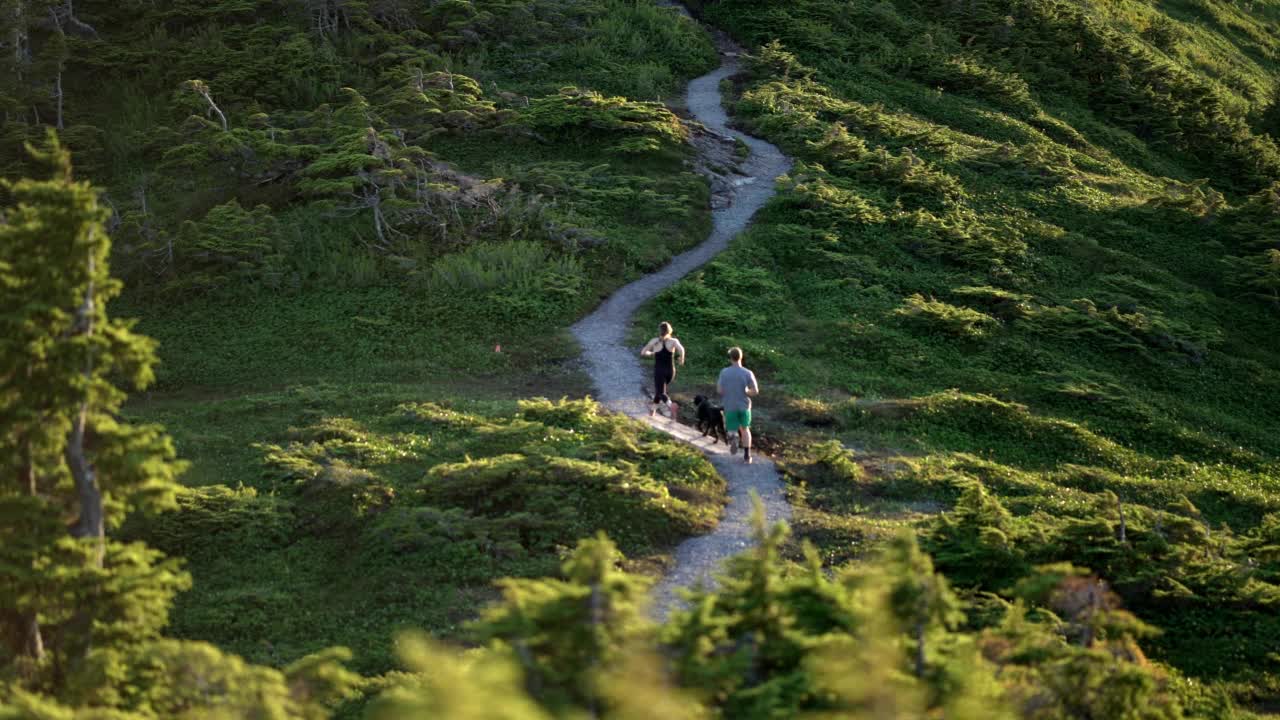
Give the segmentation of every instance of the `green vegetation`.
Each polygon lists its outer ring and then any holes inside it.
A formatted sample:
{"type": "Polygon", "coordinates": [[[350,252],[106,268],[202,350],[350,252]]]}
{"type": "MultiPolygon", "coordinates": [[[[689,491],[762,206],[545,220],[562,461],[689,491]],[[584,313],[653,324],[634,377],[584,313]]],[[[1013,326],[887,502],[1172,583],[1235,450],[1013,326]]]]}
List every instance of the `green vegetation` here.
{"type": "MultiPolygon", "coordinates": [[[[20,176],[28,168],[19,141],[43,135],[43,120],[55,125],[112,210],[115,267],[129,289],[123,305],[164,348],[158,388],[243,388],[246,377],[265,389],[328,377],[349,368],[361,379],[401,380],[407,366],[437,364],[422,371],[498,368],[472,347],[547,345],[548,326],[558,328],[620,282],[653,269],[705,236],[707,190],[686,165],[685,129],[657,100],[716,62],[707,35],[673,10],[630,0],[411,3],[253,2],[163,4],[26,0],[12,4],[13,46],[2,58],[0,175],[20,176]],[[339,338],[343,351],[330,362],[315,360],[324,337],[339,338]],[[242,342],[245,331],[258,334],[261,343],[242,342]]],[[[541,359],[542,346],[523,357],[541,359]]]]}
{"type": "Polygon", "coordinates": [[[716,62],[708,33],[655,0],[223,0],[216,2],[7,0],[0,13],[0,645],[0,718],[817,718],[1252,718],[1276,711],[1280,687],[1280,344],[1280,6],[1275,1],[861,0],[696,0],[693,11],[749,48],[742,75],[727,84],[739,124],[797,158],[777,197],[723,256],[658,298],[639,325],[672,320],[692,355],[678,390],[690,395],[713,380],[719,348],[740,344],[763,381],[758,438],[788,474],[797,538],[758,522],[758,543],[662,626],[646,620],[644,593],[677,542],[713,526],[727,489],[704,458],[586,400],[567,326],[610,291],[706,237],[707,184],[693,172],[687,128],[663,102],[716,62]],[[76,155],[79,183],[59,142],[76,155]]]}
{"type": "Polygon", "coordinates": [[[1012,597],[1015,585],[1037,566],[1068,561],[1100,574],[1141,618],[1162,631],[1144,644],[1154,659],[1230,691],[1243,706],[1271,707],[1280,687],[1272,638],[1280,634],[1268,548],[1280,500],[1279,345],[1273,288],[1280,181],[1276,138],[1266,132],[1280,53],[1275,4],[1119,2],[1098,6],[1035,0],[951,4],[798,2],[779,4],[728,0],[701,4],[703,18],[759,49],[736,88],[740,122],[798,158],[780,196],[728,253],[659,298],[647,319],[672,319],[691,348],[740,344],[775,394],[762,400],[763,427],[787,448],[799,532],[833,562],[856,560],[902,525],[919,526],[939,568],[971,597],[1012,597]]]}
{"type": "Polygon", "coordinates": [[[165,552],[187,557],[198,591],[179,598],[172,630],[183,636],[210,640],[253,661],[276,664],[338,643],[355,651],[354,668],[376,674],[393,667],[391,636],[400,627],[422,628],[450,638],[492,593],[492,580],[502,577],[534,577],[555,573],[563,549],[605,527],[640,568],[660,565],[665,551],[684,537],[711,529],[723,503],[724,482],[698,454],[613,416],[600,416],[592,401],[523,401],[519,403],[397,402],[404,389],[382,387],[381,394],[347,406],[337,389],[252,396],[217,410],[238,415],[267,404],[296,409],[302,424],[269,434],[253,449],[239,487],[211,483],[178,494],[178,511],[130,522],[124,531],[165,552]],[[331,416],[322,408],[352,406],[356,416],[331,416]]]}
{"type": "Polygon", "coordinates": [[[78,715],[70,706],[94,707],[115,717],[228,716],[317,717],[341,700],[360,679],[340,665],[351,656],[345,649],[324,650],[289,663],[283,670],[250,666],[210,644],[161,637],[173,598],[192,584],[179,562],[142,543],[121,541],[115,532],[127,515],[171,507],[182,490],[175,480],[185,464],[175,459],[173,445],[161,427],[120,422],[115,417],[126,394],[116,381],[141,388],[151,380],[155,345],[106,312],[106,303],[121,287],[109,274],[109,239],[102,224],[107,216],[90,184],[73,181],[68,153],[52,138],[43,152],[28,148],[46,177],[0,185],[14,204],[0,216],[0,286],[4,293],[0,318],[3,433],[0,472],[0,580],[0,641],[4,647],[0,714],[16,718],[68,718],[78,715]]]}
{"type": "Polygon", "coordinates": [[[896,536],[864,563],[831,573],[808,546],[804,566],[781,561],[786,528],[768,528],[757,518],[758,546],[729,564],[720,591],[693,593],[690,608],[657,629],[638,616],[636,601],[644,582],[613,569],[619,557],[606,537],[581,542],[563,568],[565,579],[507,583],[503,600],[474,625],[489,644],[463,658],[414,636],[401,640],[410,674],[373,704],[373,717],[553,718],[585,712],[604,718],[792,717],[857,719],[943,716],[956,719],[1110,717],[1149,719],[1183,717],[1185,713],[1229,711],[1224,697],[1205,693],[1147,662],[1136,641],[1153,630],[1119,607],[1117,599],[1096,576],[1066,564],[1038,567],[1014,590],[1019,599],[1011,604],[990,597],[981,612],[998,620],[981,630],[964,626],[963,604],[909,532],[896,536]],[[673,665],[678,688],[666,686],[660,669],[659,648],[673,665]]]}

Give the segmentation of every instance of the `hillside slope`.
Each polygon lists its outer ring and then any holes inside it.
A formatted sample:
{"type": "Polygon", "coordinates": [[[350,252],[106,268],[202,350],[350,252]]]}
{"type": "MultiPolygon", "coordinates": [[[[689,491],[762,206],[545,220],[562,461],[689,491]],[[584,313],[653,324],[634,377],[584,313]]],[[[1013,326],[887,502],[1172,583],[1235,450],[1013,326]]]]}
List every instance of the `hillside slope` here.
{"type": "Polygon", "coordinates": [[[599,416],[590,402],[516,404],[519,397],[585,395],[588,382],[567,362],[578,353],[566,327],[607,293],[705,238],[709,189],[692,167],[687,128],[657,99],[682,91],[686,79],[716,66],[716,54],[705,31],[673,9],[628,0],[401,2],[32,2],[4,5],[5,53],[0,54],[0,177],[43,174],[21,147],[57,125],[82,179],[92,180],[111,210],[112,270],[127,289],[110,307],[160,343],[157,385],[124,408],[126,420],[163,423],[190,466],[176,512],[132,519],[122,532],[184,560],[197,589],[177,599],[168,633],[210,642],[251,661],[282,666],[333,644],[353,647],[357,669],[371,675],[393,669],[393,631],[406,625],[453,637],[494,592],[495,578],[554,574],[567,547],[605,526],[636,566],[654,573],[677,540],[708,530],[725,499],[723,482],[700,455],[628,423],[599,416]],[[446,474],[455,478],[457,494],[434,495],[446,474]],[[503,492],[472,488],[480,477],[503,492]]]}
{"type": "Polygon", "coordinates": [[[775,3],[726,0],[701,4],[702,17],[760,49],[735,106],[742,124],[800,158],[781,196],[747,237],[700,274],[659,297],[649,319],[672,318],[691,347],[740,344],[780,398],[762,401],[772,425],[790,424],[800,531],[835,560],[848,559],[890,527],[915,521],[931,534],[941,570],[965,586],[1001,593],[1032,565],[1070,560],[1111,579],[1132,608],[1165,631],[1152,645],[1158,657],[1198,677],[1231,682],[1243,700],[1269,706],[1280,690],[1271,642],[1280,632],[1275,603],[1254,593],[1249,553],[1221,550],[1273,524],[1280,506],[1280,329],[1275,282],[1280,246],[1280,171],[1273,126],[1280,45],[1280,7],[1274,3],[1080,3],[1025,1],[833,3],[821,0],[775,3]],[[965,535],[945,532],[954,514],[931,515],[982,487],[1014,516],[977,514],[965,535]],[[1170,536],[1165,509],[1196,528],[1191,536],[1170,536]],[[810,444],[832,435],[854,450],[843,450],[810,444]],[[1007,540],[988,546],[987,531],[1007,540]]]}
{"type": "MultiPolygon", "coordinates": [[[[796,537],[758,527],[759,550],[734,561],[730,582],[661,629],[643,624],[634,606],[644,581],[617,568],[657,575],[672,544],[712,526],[725,486],[704,458],[582,401],[516,400],[586,394],[568,327],[609,292],[707,237],[708,193],[672,101],[687,79],[715,66],[713,42],[699,25],[653,0],[247,0],[9,2],[0,65],[0,176],[38,174],[20,148],[54,124],[111,209],[112,267],[128,288],[111,310],[159,341],[158,387],[123,407],[121,420],[163,422],[190,467],[174,513],[132,516],[120,533],[185,559],[196,589],[178,596],[167,632],[280,668],[333,644],[351,645],[363,681],[346,714],[387,687],[401,691],[386,717],[539,705],[521,718],[607,709],[603,716],[856,717],[869,706],[897,716],[1245,718],[1280,708],[1280,338],[1280,1],[856,0],[694,0],[691,10],[750,49],[732,86],[734,120],[798,160],[774,199],[720,258],[655,299],[632,334],[671,319],[691,353],[678,398],[711,388],[722,348],[740,344],[763,383],[758,436],[788,476],[796,537]],[[442,655],[392,637],[404,625],[492,645],[498,666],[442,655]],[[651,706],[670,683],[617,659],[660,639],[673,675],[698,700],[651,706]],[[394,672],[397,641],[415,675],[394,672]],[[605,528],[612,542],[578,540],[605,528]]],[[[31,687],[63,702],[134,711],[150,696],[117,691],[114,665],[91,679],[97,695],[53,681],[31,687]]],[[[0,699],[36,674],[4,657],[0,699]]]]}

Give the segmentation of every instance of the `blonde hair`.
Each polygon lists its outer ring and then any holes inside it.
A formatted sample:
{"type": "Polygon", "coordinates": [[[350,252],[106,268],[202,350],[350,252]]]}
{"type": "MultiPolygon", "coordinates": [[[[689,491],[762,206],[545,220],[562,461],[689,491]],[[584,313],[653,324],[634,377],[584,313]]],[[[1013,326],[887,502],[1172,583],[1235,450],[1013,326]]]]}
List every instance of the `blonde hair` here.
{"type": "Polygon", "coordinates": [[[673,333],[673,329],[670,323],[666,322],[661,322],[659,326],[659,337],[664,339],[671,336],[673,333]]]}
{"type": "Polygon", "coordinates": [[[739,347],[735,346],[730,348],[728,351],[728,356],[731,361],[740,362],[743,357],[743,350],[739,347]]]}

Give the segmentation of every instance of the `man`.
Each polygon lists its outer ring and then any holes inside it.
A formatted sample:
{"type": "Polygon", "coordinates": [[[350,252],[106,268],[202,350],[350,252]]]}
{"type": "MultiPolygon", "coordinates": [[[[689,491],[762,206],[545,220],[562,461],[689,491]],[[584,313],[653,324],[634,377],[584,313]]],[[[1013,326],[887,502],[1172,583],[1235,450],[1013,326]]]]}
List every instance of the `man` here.
{"type": "Polygon", "coordinates": [[[751,450],[752,443],[750,430],[752,398],[758,394],[758,385],[754,373],[742,366],[743,352],[740,347],[731,347],[728,352],[730,365],[721,371],[717,384],[717,390],[722,399],[731,453],[736,454],[740,439],[746,464],[752,463],[751,450]]]}

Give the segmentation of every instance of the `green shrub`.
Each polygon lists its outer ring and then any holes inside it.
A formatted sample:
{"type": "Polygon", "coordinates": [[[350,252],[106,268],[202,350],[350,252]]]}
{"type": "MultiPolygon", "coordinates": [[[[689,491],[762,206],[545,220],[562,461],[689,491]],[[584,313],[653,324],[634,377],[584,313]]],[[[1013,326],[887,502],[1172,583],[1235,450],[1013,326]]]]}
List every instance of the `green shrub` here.
{"type": "Polygon", "coordinates": [[[562,316],[578,304],[586,279],[581,261],[571,256],[553,256],[543,247],[533,242],[517,241],[501,244],[481,244],[438,259],[432,266],[429,289],[441,302],[454,306],[465,304],[471,311],[507,319],[527,321],[562,316]]]}
{"type": "Polygon", "coordinates": [[[925,299],[921,294],[914,294],[905,298],[903,305],[894,311],[895,315],[921,322],[952,336],[976,338],[984,336],[994,327],[999,325],[999,321],[984,313],[968,308],[959,307],[931,299],[925,299]]]}
{"type": "Polygon", "coordinates": [[[264,494],[251,487],[232,488],[222,485],[185,489],[177,496],[177,510],[149,516],[134,515],[123,530],[127,536],[145,538],[149,544],[169,555],[208,558],[233,548],[239,556],[250,557],[257,552],[269,550],[283,542],[295,531],[296,523],[292,504],[279,496],[264,494]]]}

